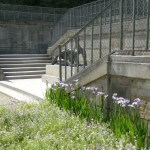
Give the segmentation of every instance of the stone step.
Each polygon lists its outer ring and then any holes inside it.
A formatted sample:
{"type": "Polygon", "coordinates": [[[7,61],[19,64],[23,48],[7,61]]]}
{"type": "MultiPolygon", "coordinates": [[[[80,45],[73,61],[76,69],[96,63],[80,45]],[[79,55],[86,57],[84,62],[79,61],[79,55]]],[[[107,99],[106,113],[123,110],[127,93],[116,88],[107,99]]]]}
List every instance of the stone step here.
{"type": "Polygon", "coordinates": [[[49,55],[45,54],[2,54],[4,55],[0,55],[0,58],[18,58],[31,57],[49,57],[49,55]]]}
{"type": "Polygon", "coordinates": [[[51,63],[51,59],[50,59],[49,55],[45,54],[2,54],[4,55],[0,55],[0,69],[2,69],[4,73],[5,77],[5,80],[22,79],[39,78],[41,78],[42,75],[46,73],[46,64],[50,64],[51,63]]]}
{"type": "Polygon", "coordinates": [[[5,78],[3,79],[8,80],[21,79],[26,79],[37,78],[41,78],[42,76],[42,74],[37,74],[39,75],[24,75],[10,76],[5,76],[5,78]]]}
{"type": "Polygon", "coordinates": [[[24,64],[0,64],[0,68],[5,68],[18,67],[45,67],[46,65],[47,64],[51,64],[49,63],[28,63],[24,64]]]}
{"type": "Polygon", "coordinates": [[[33,75],[44,74],[47,72],[44,70],[40,70],[36,71],[26,71],[12,72],[4,72],[4,75],[7,76],[12,76],[25,75],[33,75]]]}
{"type": "Polygon", "coordinates": [[[24,61],[20,60],[21,61],[0,61],[0,65],[3,64],[21,64],[34,63],[48,63],[52,62],[49,60],[28,60],[24,61]]]}
{"type": "Polygon", "coordinates": [[[0,68],[5,72],[11,72],[24,71],[35,71],[42,70],[46,70],[46,67],[22,67],[14,68],[16,67],[12,68],[0,68]]]}
{"type": "Polygon", "coordinates": [[[0,61],[22,61],[35,60],[51,60],[50,57],[25,57],[19,58],[21,57],[17,58],[13,58],[9,57],[11,58],[0,58],[0,61]]]}

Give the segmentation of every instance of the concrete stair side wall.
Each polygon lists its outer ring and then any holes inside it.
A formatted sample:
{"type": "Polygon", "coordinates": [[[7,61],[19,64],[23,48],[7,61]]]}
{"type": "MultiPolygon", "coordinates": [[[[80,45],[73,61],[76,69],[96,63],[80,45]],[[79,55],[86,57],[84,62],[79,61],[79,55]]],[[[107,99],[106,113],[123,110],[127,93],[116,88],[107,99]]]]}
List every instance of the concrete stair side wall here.
{"type": "Polygon", "coordinates": [[[118,93],[118,95],[127,98],[131,99],[132,101],[136,98],[140,98],[142,100],[142,104],[141,109],[142,113],[141,115],[147,119],[150,119],[150,66],[150,56],[125,56],[117,55],[119,56],[111,55],[113,56],[98,61],[92,65],[88,67],[79,73],[70,78],[66,81],[66,83],[70,83],[74,80],[79,79],[79,84],[82,86],[91,86],[98,87],[100,91],[101,91],[109,95],[111,100],[111,95],[114,93],[118,93]]]}

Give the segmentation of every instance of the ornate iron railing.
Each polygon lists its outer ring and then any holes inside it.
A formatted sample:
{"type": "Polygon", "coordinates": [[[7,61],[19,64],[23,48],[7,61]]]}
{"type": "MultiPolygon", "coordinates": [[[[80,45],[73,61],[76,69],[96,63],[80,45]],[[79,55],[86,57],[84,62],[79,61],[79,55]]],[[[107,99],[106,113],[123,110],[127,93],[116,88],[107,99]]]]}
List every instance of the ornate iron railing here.
{"type": "Polygon", "coordinates": [[[109,54],[113,51],[124,50],[131,50],[133,56],[135,51],[142,50],[149,51],[149,20],[150,0],[143,0],[145,6],[140,12],[138,11],[141,0],[130,0],[130,9],[125,8],[127,3],[128,5],[129,0],[114,0],[102,11],[89,22],[72,37],[66,42],[62,45],[60,45],[51,53],[53,60],[53,64],[58,63],[60,66],[60,80],[66,80],[72,76],[73,76],[81,71],[86,67],[90,65],[109,54]],[[59,56],[59,59],[56,58],[59,56]]]}
{"type": "Polygon", "coordinates": [[[84,26],[87,23],[95,16],[99,13],[100,13],[102,9],[109,5],[109,4],[111,0],[100,0],[96,1],[89,3],[76,7],[69,9],[61,19],[55,26],[52,31],[52,40],[50,44],[51,47],[67,30],[71,29],[80,28],[84,26]]]}
{"type": "MultiPolygon", "coordinates": [[[[62,18],[55,26],[52,31],[52,40],[50,46],[51,46],[68,30],[82,27],[87,23],[95,16],[100,13],[103,9],[109,5],[112,0],[99,0],[94,2],[79,6],[80,7],[71,8],[62,18]]],[[[147,10],[145,9],[147,4],[146,0],[138,0],[135,5],[136,9],[135,11],[136,17],[141,18],[147,17],[146,16],[147,10]]],[[[123,5],[124,11],[124,16],[130,18],[128,17],[132,18],[132,15],[131,17],[133,3],[132,0],[125,0],[123,5]]],[[[112,13],[115,13],[116,17],[119,16],[116,14],[119,14],[119,4],[116,4],[115,8],[113,8],[112,13]]],[[[113,15],[115,18],[114,14],[113,15]]]]}

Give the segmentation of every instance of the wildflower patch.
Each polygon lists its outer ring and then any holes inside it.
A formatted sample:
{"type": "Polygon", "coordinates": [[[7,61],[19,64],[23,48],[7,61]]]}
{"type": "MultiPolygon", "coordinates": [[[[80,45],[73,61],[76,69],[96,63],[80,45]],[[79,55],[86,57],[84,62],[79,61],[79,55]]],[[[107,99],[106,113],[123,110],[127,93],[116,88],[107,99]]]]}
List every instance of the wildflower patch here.
{"type": "Polygon", "coordinates": [[[76,114],[74,115],[81,117],[79,118],[86,119],[90,123],[92,119],[96,122],[103,122],[108,123],[110,129],[112,129],[116,136],[119,138],[123,135],[126,135],[135,146],[136,144],[138,148],[150,148],[150,133],[148,129],[148,122],[143,119],[141,119],[140,115],[140,111],[139,107],[142,101],[138,98],[136,99],[132,102],[128,99],[121,97],[120,97],[116,94],[117,93],[113,94],[112,99],[108,99],[108,95],[106,95],[102,92],[98,91],[99,90],[95,87],[82,87],[78,84],[78,80],[71,84],[65,84],[61,82],[56,84],[53,84],[51,88],[47,90],[46,95],[46,99],[52,103],[56,104],[61,108],[67,111],[69,110],[71,114],[76,114]],[[111,105],[109,105],[110,100],[111,101],[111,105]]]}

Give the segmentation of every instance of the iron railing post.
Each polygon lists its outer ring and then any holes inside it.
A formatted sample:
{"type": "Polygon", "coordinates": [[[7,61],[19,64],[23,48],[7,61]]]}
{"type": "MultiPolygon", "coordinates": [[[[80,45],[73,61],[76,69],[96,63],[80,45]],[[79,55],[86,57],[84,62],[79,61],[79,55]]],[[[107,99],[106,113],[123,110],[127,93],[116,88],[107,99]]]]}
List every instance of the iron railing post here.
{"type": "Polygon", "coordinates": [[[120,3],[120,50],[123,50],[123,0],[121,0],[120,3]]]}
{"type": "Polygon", "coordinates": [[[112,13],[111,15],[112,10],[112,6],[111,5],[109,12],[109,25],[110,23],[109,28],[110,26],[109,35],[109,54],[111,51],[111,47],[112,41],[111,37],[112,39],[112,13]]]}
{"type": "Polygon", "coordinates": [[[73,74],[73,41],[71,39],[71,77],[73,74]]]}
{"type": "Polygon", "coordinates": [[[93,62],[93,33],[94,27],[92,23],[91,30],[91,65],[93,62]]]}
{"type": "Polygon", "coordinates": [[[99,58],[103,57],[102,56],[102,51],[101,53],[102,45],[102,16],[101,14],[100,21],[100,25],[99,23],[100,26],[99,39],[100,40],[99,45],[99,58]]]}
{"type": "Polygon", "coordinates": [[[77,74],[79,71],[79,37],[77,37],[76,41],[77,39],[77,44],[76,42],[77,46],[76,45],[77,48],[77,74]]]}
{"type": "Polygon", "coordinates": [[[62,80],[62,69],[61,56],[61,45],[59,45],[59,78],[61,82],[62,80]]]}
{"type": "Polygon", "coordinates": [[[66,48],[66,44],[65,46],[65,80],[67,80],[67,55],[66,48]]]}
{"type": "Polygon", "coordinates": [[[86,28],[84,31],[84,39],[83,52],[83,59],[84,67],[85,69],[86,63],[86,28]]]}
{"type": "Polygon", "coordinates": [[[132,35],[132,55],[134,56],[135,42],[135,4],[136,0],[133,0],[133,16],[132,20],[133,24],[132,35]]]}
{"type": "Polygon", "coordinates": [[[150,3],[150,0],[147,0],[147,31],[146,44],[146,50],[150,49],[149,48],[149,17],[150,5],[149,7],[150,3]]]}

